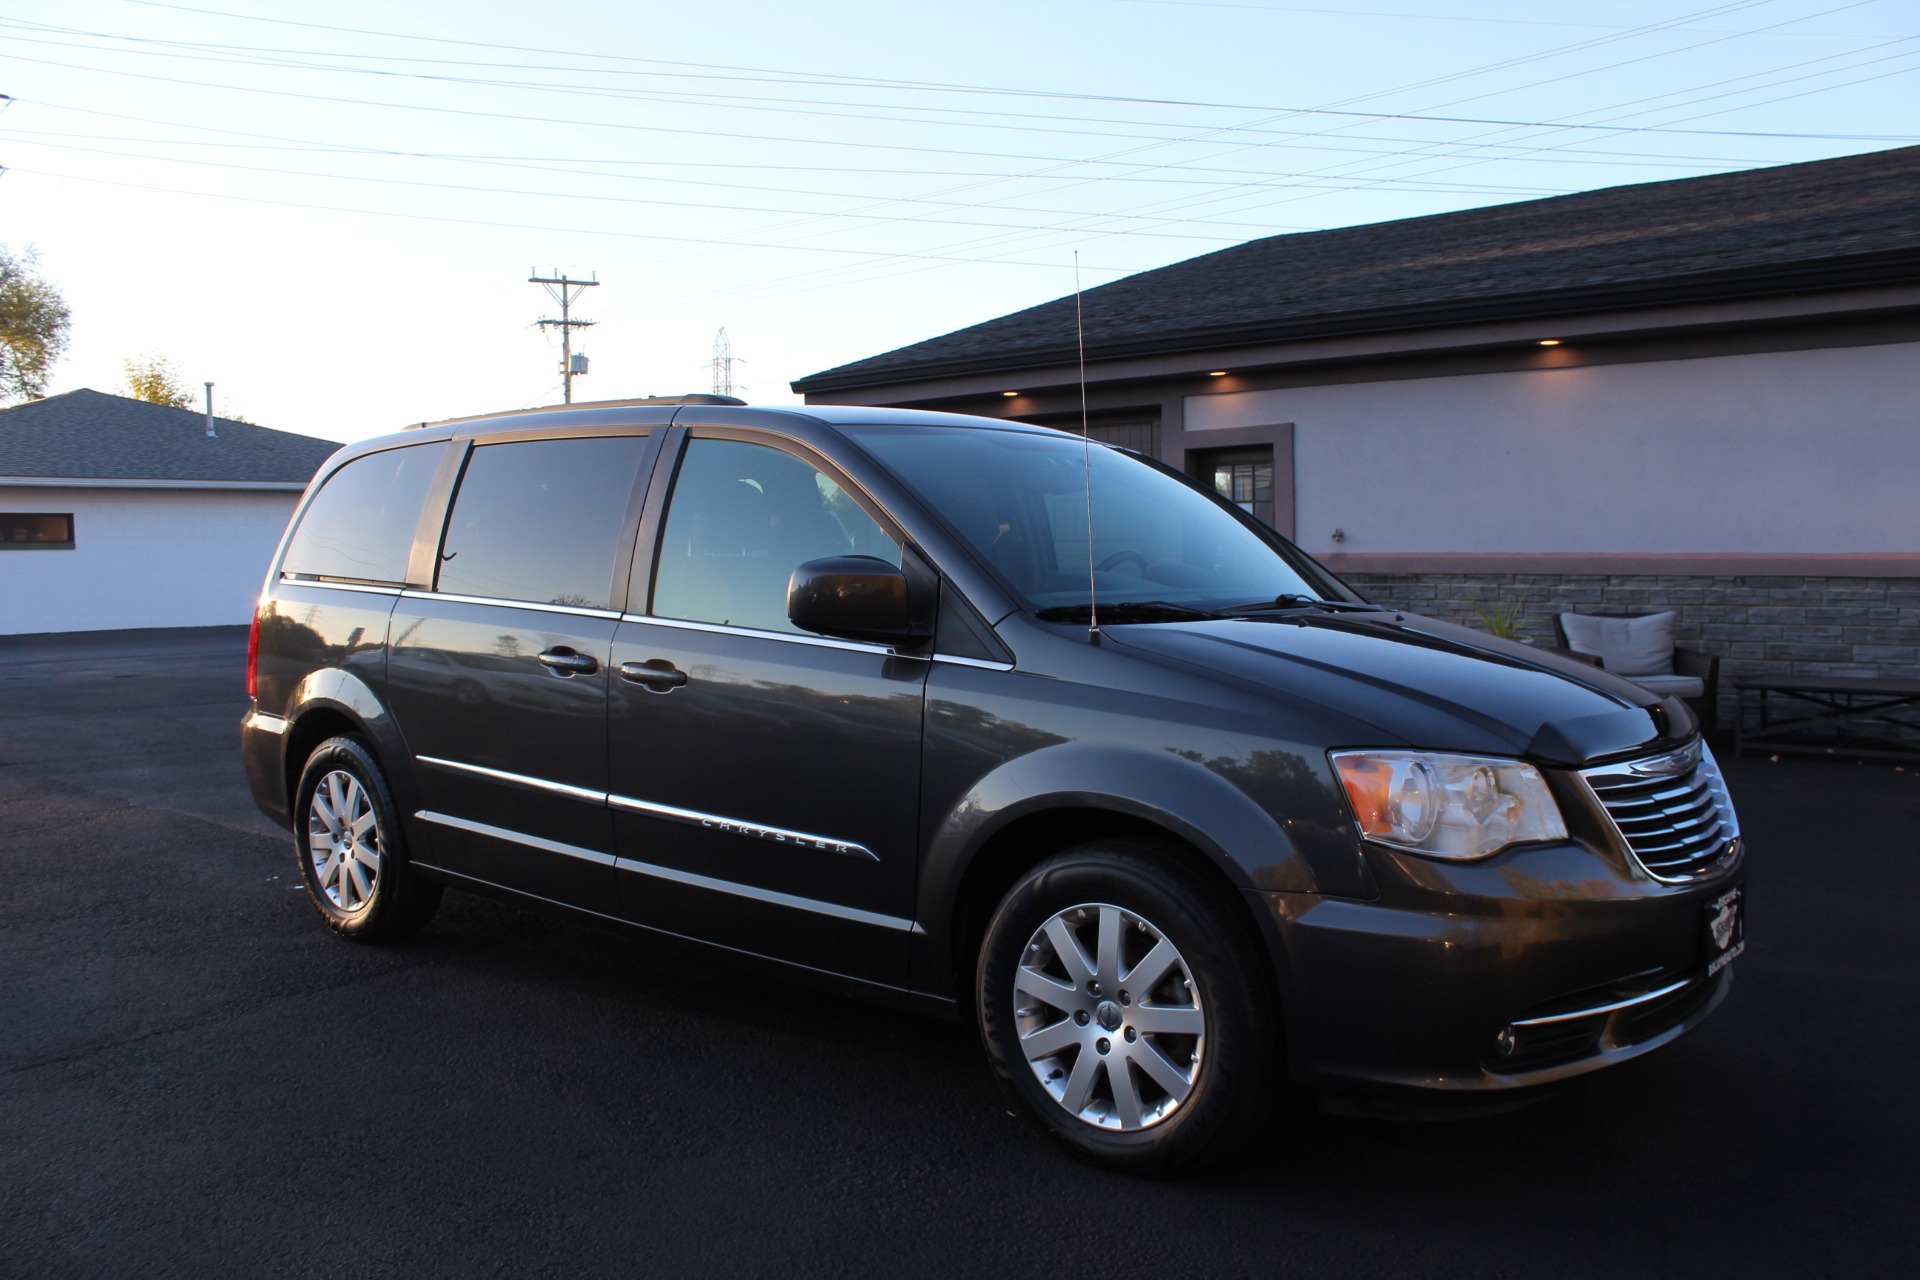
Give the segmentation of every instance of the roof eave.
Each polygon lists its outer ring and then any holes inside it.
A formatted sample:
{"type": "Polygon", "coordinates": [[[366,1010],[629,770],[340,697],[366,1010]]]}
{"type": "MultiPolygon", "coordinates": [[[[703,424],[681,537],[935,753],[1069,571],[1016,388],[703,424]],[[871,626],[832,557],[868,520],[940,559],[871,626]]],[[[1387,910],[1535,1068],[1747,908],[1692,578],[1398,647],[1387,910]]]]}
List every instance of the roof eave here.
{"type": "MultiPolygon", "coordinates": [[[[1215,350],[1304,339],[1421,330],[1495,321],[1736,300],[1920,281],[1920,247],[1789,264],[1765,270],[1701,273],[1659,281],[1518,294],[1417,306],[1311,316],[1279,322],[1209,328],[1116,342],[1090,344],[1085,351],[1089,360],[1123,359],[1145,355],[1215,350]]],[[[1076,360],[1077,347],[1067,342],[1049,347],[863,369],[831,370],[792,382],[795,393],[829,392],[915,381],[1056,366],[1076,360]]]]}

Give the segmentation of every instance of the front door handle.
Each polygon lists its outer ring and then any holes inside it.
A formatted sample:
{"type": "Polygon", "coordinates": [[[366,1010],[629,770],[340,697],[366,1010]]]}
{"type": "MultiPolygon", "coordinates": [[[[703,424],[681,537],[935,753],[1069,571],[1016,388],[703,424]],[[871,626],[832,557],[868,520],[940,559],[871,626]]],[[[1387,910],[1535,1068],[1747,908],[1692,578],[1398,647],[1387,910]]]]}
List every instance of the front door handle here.
{"type": "Polygon", "coordinates": [[[599,669],[598,661],[590,655],[581,654],[563,646],[540,653],[537,658],[540,663],[564,677],[576,675],[591,675],[599,669]]]}
{"type": "Polygon", "coordinates": [[[642,685],[654,691],[664,692],[688,684],[687,673],[676,668],[668,660],[655,658],[642,662],[623,662],[618,669],[621,678],[630,682],[642,685]]]}

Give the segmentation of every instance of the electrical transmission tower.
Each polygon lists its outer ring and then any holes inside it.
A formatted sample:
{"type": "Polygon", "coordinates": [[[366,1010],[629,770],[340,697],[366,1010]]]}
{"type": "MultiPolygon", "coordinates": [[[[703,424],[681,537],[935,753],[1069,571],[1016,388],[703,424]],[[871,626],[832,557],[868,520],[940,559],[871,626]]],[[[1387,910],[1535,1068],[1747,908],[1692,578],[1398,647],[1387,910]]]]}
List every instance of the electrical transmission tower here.
{"type": "Polygon", "coordinates": [[[570,404],[573,377],[588,373],[588,361],[585,354],[574,355],[571,350],[571,333],[574,329],[589,327],[596,323],[592,320],[571,318],[570,307],[587,287],[597,287],[600,282],[591,278],[585,281],[571,279],[563,273],[547,277],[539,277],[537,273],[529,278],[529,282],[541,284],[560,306],[560,319],[544,318],[537,322],[543,331],[551,327],[559,328],[562,335],[562,354],[561,369],[564,387],[564,402],[570,404]]]}
{"type": "Polygon", "coordinates": [[[746,362],[734,356],[726,329],[722,327],[715,335],[710,365],[712,390],[714,394],[732,396],[736,390],[745,390],[744,386],[736,388],[733,376],[733,364],[746,362]]]}

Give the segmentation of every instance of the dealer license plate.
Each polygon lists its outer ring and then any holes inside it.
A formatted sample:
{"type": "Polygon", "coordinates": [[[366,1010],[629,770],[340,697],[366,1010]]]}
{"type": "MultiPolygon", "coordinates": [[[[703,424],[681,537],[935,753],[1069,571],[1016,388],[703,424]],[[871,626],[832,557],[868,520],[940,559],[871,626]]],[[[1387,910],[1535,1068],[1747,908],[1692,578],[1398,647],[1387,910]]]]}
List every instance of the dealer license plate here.
{"type": "Polygon", "coordinates": [[[1716,974],[1744,952],[1744,930],[1743,889],[1735,888],[1711,901],[1705,909],[1707,969],[1708,977],[1716,974]]]}

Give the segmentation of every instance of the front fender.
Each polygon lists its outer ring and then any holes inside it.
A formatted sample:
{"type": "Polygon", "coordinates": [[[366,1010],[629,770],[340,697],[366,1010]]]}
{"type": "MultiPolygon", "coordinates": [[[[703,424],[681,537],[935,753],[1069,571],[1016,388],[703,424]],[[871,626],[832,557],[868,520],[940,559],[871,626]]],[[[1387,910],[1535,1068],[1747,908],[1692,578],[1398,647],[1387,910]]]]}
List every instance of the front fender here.
{"type": "Polygon", "coordinates": [[[1125,815],[1157,826],[1199,850],[1237,890],[1316,892],[1321,886],[1287,830],[1245,793],[1197,760],[1168,751],[1068,742],[1046,747],[1006,761],[984,776],[942,816],[929,839],[919,881],[916,917],[925,934],[923,987],[937,989],[948,985],[955,903],[970,866],[998,832],[1025,817],[1050,810],[1095,809],[1125,815]]]}

